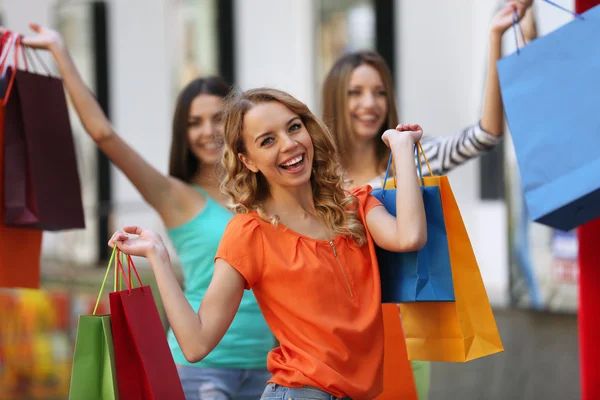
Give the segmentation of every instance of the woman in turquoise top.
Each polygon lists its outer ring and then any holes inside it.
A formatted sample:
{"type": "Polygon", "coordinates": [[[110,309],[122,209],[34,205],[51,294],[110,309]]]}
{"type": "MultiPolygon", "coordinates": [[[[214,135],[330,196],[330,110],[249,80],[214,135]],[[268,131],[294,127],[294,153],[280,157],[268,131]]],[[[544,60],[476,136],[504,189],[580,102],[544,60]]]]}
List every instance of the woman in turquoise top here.
{"type": "MultiPolygon", "coordinates": [[[[53,30],[30,24],[36,35],[22,39],[25,45],[49,50],[55,59],[67,90],[86,131],[98,146],[129,179],[145,199],[159,214],[178,253],[184,276],[185,295],[193,307],[197,308],[210,282],[213,272],[213,260],[226,225],[233,216],[225,207],[226,197],[221,193],[215,168],[221,157],[222,112],[223,99],[231,89],[222,79],[215,77],[198,79],[190,83],[179,95],[173,120],[173,132],[169,176],[165,176],[148,163],[116,133],[96,100],[82,80],[59,34],[53,30]]],[[[270,375],[266,368],[266,355],[274,346],[274,339],[251,292],[246,292],[231,327],[213,352],[200,363],[192,364],[185,359],[172,332],[168,336],[174,359],[177,365],[187,399],[200,400],[247,400],[260,398],[270,375]]]]}

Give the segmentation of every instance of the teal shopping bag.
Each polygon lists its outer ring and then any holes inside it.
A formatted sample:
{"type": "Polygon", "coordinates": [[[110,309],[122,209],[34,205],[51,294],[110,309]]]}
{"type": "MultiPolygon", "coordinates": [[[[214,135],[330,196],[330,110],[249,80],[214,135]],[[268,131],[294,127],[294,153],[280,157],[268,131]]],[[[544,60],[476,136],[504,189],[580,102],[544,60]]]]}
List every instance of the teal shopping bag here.
{"type": "MultiPolygon", "coordinates": [[[[512,136],[528,213],[531,219],[557,229],[568,231],[600,216],[600,115],[598,101],[600,89],[600,6],[596,6],[559,29],[526,45],[514,53],[499,60],[497,64],[504,107],[512,136]]],[[[515,32],[518,26],[515,22],[515,32]]]]}

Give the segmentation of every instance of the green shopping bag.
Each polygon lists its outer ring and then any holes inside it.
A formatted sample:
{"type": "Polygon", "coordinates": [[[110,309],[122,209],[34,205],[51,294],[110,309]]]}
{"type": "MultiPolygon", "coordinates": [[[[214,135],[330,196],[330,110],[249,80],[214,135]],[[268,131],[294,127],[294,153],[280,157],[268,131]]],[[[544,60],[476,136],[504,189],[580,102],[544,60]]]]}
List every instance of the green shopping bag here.
{"type": "Polygon", "coordinates": [[[112,264],[115,259],[116,247],[113,251],[95,307],[92,315],[80,315],[78,323],[72,370],[69,398],[71,400],[118,400],[118,389],[116,375],[110,315],[95,315],[112,264]]]}

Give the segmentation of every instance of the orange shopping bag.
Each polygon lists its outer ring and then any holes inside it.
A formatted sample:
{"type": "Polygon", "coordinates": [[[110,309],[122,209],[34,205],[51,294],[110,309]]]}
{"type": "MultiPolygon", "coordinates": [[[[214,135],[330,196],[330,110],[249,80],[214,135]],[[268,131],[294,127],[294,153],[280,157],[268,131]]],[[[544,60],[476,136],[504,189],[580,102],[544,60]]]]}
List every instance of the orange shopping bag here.
{"type": "Polygon", "coordinates": [[[405,340],[397,305],[395,304],[383,304],[382,307],[384,323],[384,388],[383,393],[378,396],[376,400],[414,400],[418,399],[411,365],[408,359],[405,340]]]}
{"type": "Polygon", "coordinates": [[[447,178],[442,176],[424,178],[426,186],[439,186],[448,240],[450,258],[456,301],[436,303],[413,303],[400,305],[402,323],[406,339],[409,360],[464,362],[503,351],[503,347],[475,256],[459,209],[447,178]]]}

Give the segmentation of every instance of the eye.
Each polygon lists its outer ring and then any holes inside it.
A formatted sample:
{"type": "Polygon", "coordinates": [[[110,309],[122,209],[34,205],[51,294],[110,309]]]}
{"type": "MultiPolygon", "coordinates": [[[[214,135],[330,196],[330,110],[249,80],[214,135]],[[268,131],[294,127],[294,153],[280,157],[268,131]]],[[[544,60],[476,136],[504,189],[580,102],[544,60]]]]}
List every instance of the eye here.
{"type": "Polygon", "coordinates": [[[201,124],[201,120],[197,119],[192,119],[194,120],[188,120],[187,125],[188,128],[200,126],[201,124]]]}
{"type": "Polygon", "coordinates": [[[361,94],[362,93],[358,90],[349,90],[348,93],[349,96],[357,96],[361,94]]]}
{"type": "Polygon", "coordinates": [[[214,123],[218,123],[222,122],[223,115],[220,112],[219,114],[215,114],[212,118],[212,119],[214,123]]]}
{"type": "Polygon", "coordinates": [[[268,145],[273,142],[273,138],[269,137],[265,138],[261,143],[261,147],[268,145]]]}
{"type": "Polygon", "coordinates": [[[291,125],[289,129],[290,132],[293,132],[298,130],[301,129],[302,126],[301,123],[295,123],[291,125]]]}
{"type": "Polygon", "coordinates": [[[387,92],[384,90],[379,90],[381,91],[377,91],[376,94],[379,96],[387,96],[387,92]]]}

